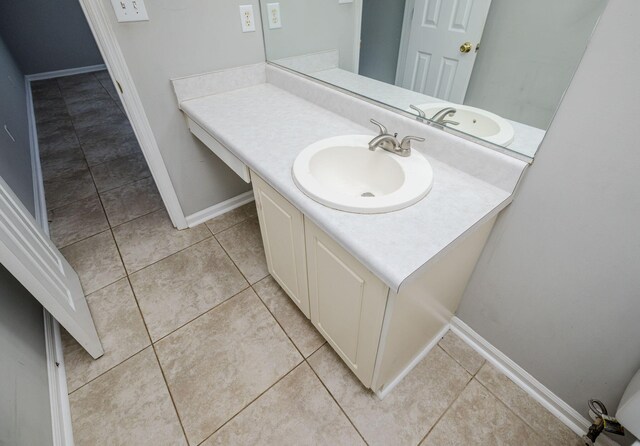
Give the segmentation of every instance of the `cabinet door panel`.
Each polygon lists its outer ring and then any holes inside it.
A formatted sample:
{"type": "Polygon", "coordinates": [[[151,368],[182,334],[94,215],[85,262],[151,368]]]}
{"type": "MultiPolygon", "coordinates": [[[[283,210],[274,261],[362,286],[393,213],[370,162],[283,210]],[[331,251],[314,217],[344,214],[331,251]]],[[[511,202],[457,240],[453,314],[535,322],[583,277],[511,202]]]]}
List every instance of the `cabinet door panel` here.
{"type": "Polygon", "coordinates": [[[311,320],[315,326],[365,386],[370,388],[389,288],[315,225],[306,218],[305,223],[311,320]]]}
{"type": "Polygon", "coordinates": [[[306,260],[305,255],[304,226],[303,215],[292,205],[269,186],[253,172],[251,173],[261,230],[269,272],[305,315],[309,317],[309,307],[306,260]]]}

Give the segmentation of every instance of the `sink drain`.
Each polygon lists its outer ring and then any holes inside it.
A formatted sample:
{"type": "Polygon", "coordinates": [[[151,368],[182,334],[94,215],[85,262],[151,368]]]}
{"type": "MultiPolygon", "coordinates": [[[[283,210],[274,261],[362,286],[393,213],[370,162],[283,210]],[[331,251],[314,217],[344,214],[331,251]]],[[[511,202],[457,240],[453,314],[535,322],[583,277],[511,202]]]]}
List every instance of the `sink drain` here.
{"type": "Polygon", "coordinates": [[[375,195],[373,193],[369,192],[365,192],[361,194],[361,197],[375,197],[375,195]]]}

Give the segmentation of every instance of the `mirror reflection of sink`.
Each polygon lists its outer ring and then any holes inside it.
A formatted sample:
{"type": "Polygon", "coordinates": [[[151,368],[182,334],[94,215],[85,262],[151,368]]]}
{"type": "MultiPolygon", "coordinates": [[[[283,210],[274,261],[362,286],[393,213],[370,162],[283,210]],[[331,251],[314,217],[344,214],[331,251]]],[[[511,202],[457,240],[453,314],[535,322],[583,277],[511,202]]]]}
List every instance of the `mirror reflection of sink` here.
{"type": "MultiPolygon", "coordinates": [[[[451,116],[447,116],[447,120],[459,122],[459,125],[447,125],[447,126],[471,135],[502,146],[507,146],[514,140],[514,130],[510,123],[501,117],[488,111],[470,106],[441,102],[418,105],[417,108],[423,110],[428,120],[441,110],[448,107],[452,107],[457,110],[455,114],[451,116]]],[[[414,113],[416,111],[408,110],[414,113]]]]}
{"type": "Polygon", "coordinates": [[[397,210],[413,205],[427,195],[431,188],[433,180],[433,171],[428,160],[414,149],[409,157],[402,157],[380,149],[370,151],[367,144],[373,137],[368,135],[347,135],[325,139],[310,145],[299,154],[294,163],[292,175],[297,187],[312,199],[326,206],[340,210],[357,213],[383,213],[397,210]]]}

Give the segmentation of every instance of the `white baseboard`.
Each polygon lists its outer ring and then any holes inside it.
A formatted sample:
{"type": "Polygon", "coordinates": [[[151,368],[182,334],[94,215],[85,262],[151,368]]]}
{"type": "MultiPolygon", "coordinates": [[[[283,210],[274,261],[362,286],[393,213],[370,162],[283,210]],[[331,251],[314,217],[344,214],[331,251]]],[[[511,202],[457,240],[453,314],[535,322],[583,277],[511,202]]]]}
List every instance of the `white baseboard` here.
{"type": "Polygon", "coordinates": [[[63,357],[60,333],[60,327],[56,320],[43,308],[46,352],[47,358],[48,379],[53,431],[53,446],[72,446],[74,445],[67,385],[63,357]]]}
{"type": "Polygon", "coordinates": [[[380,391],[375,392],[376,396],[382,400],[401,382],[403,378],[415,368],[421,360],[425,358],[427,355],[438,343],[446,334],[449,330],[449,325],[447,324],[424,348],[409,364],[398,376],[380,391]]]}
{"type": "Polygon", "coordinates": [[[48,79],[73,75],[106,70],[106,64],[99,64],[97,65],[88,66],[52,71],[25,75],[25,79],[29,81],[43,80],[48,79]]]}
{"type": "Polygon", "coordinates": [[[43,179],[39,151],[35,114],[30,83],[31,81],[25,77],[26,100],[30,149],[33,188],[34,192],[34,201],[35,217],[36,221],[44,231],[48,234],[48,218],[45,199],[43,179]]]}
{"type": "Polygon", "coordinates": [[[205,209],[185,217],[188,227],[191,228],[213,218],[237,208],[254,200],[254,196],[252,191],[248,191],[205,209]]]}
{"type": "MultiPolygon", "coordinates": [[[[528,394],[578,435],[584,435],[592,423],[570,406],[521,367],[491,344],[466,324],[455,316],[450,325],[451,330],[499,370],[507,376],[528,394]]],[[[602,434],[598,439],[598,444],[613,446],[620,445],[602,434]]]]}

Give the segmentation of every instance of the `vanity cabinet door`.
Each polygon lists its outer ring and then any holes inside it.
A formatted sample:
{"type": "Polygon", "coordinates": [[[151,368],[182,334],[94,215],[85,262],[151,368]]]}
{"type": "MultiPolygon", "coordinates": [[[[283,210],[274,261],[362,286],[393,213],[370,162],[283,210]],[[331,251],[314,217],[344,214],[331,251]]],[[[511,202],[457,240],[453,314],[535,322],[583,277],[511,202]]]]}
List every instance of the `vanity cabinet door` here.
{"type": "Polygon", "coordinates": [[[371,385],[389,288],[360,263],[310,221],[305,219],[311,321],[365,386],[370,387],[371,385]]]}
{"type": "Polygon", "coordinates": [[[269,272],[305,315],[310,318],[305,250],[304,223],[303,214],[252,171],[251,176],[268,268],[269,272]]]}

